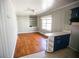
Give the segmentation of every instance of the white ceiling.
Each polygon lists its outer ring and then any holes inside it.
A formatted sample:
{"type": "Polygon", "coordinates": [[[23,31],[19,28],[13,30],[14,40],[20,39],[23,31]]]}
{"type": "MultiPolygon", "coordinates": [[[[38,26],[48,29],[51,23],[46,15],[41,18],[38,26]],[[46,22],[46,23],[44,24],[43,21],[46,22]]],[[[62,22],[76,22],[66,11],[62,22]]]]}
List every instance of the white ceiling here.
{"type": "MultiPolygon", "coordinates": [[[[42,0],[13,0],[14,6],[15,4],[16,13],[19,14],[27,15],[28,14],[32,14],[32,13],[26,12],[30,9],[28,8],[33,9],[34,9],[36,13],[40,13],[42,10],[43,12],[42,7],[42,0]],[[28,9],[28,10],[27,11],[27,9],[28,9]]],[[[53,9],[56,8],[60,7],[73,2],[78,0],[54,0],[54,1],[51,8],[53,9]]]]}
{"type": "Polygon", "coordinates": [[[36,13],[37,12],[41,9],[42,2],[41,1],[43,0],[13,0],[14,6],[15,4],[16,13],[19,14],[30,14],[29,11],[29,9],[34,9],[36,13]]]}

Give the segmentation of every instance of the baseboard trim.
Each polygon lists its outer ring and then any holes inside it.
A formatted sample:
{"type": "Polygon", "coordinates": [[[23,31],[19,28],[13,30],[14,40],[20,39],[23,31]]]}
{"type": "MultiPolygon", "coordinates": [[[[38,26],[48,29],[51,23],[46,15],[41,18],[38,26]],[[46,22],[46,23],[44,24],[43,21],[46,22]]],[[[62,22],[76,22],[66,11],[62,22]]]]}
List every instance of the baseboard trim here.
{"type": "Polygon", "coordinates": [[[17,34],[29,33],[34,33],[39,31],[35,31],[33,32],[20,32],[17,34]]]}
{"type": "Polygon", "coordinates": [[[68,47],[77,52],[79,52],[78,50],[70,46],[68,47]]]}

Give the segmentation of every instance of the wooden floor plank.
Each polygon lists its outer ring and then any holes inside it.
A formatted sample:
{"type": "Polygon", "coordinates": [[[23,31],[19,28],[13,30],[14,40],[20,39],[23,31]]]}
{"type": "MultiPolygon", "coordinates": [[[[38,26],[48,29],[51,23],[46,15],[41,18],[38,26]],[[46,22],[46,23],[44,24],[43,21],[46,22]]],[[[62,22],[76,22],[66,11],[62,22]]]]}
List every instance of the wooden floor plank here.
{"type": "Polygon", "coordinates": [[[22,33],[24,34],[19,34],[18,37],[16,46],[14,56],[15,58],[20,57],[31,54],[42,51],[44,51],[46,47],[46,38],[42,35],[38,33],[22,33]]]}

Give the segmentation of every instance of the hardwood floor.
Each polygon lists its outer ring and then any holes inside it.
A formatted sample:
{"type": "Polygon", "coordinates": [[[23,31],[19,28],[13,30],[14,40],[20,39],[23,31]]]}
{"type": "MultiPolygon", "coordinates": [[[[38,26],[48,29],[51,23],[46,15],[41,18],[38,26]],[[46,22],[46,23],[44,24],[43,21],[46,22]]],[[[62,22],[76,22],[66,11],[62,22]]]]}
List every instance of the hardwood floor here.
{"type": "Polygon", "coordinates": [[[38,52],[43,51],[46,49],[46,38],[48,38],[38,33],[22,33],[24,34],[19,34],[18,37],[16,46],[14,56],[15,58],[20,57],[31,54],[38,52]]]}

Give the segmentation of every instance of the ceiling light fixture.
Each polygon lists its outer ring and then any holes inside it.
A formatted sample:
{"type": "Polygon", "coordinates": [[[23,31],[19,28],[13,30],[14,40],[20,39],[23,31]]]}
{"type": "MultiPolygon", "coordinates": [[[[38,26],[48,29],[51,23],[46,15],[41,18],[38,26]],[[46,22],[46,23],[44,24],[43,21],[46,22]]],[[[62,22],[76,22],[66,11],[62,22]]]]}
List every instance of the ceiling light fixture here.
{"type": "Polygon", "coordinates": [[[26,11],[26,13],[35,15],[35,10],[30,8],[28,8],[24,11],[26,11]]]}

